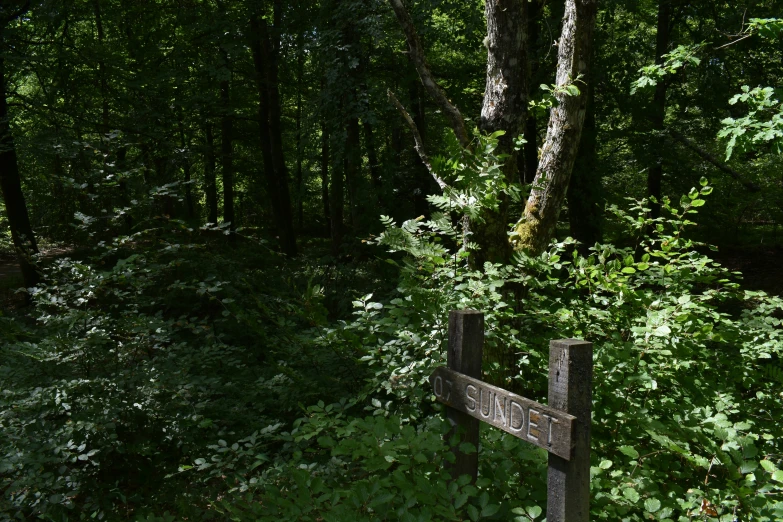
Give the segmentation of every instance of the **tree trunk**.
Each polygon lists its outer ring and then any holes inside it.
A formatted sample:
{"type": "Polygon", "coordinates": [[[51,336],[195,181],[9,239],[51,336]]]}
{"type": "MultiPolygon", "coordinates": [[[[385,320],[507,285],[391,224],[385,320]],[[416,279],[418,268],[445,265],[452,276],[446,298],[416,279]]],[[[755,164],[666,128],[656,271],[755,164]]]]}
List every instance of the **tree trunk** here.
{"type": "MultiPolygon", "coordinates": [[[[485,92],[481,114],[480,129],[487,134],[502,130],[506,133],[499,138],[496,153],[508,155],[503,171],[508,184],[516,183],[516,152],[513,147],[514,141],[522,131],[526,120],[528,100],[527,47],[527,0],[486,0],[485,7],[487,26],[487,68],[485,92]]],[[[486,262],[507,262],[510,258],[512,251],[508,238],[508,196],[501,194],[498,210],[485,210],[482,221],[474,225],[475,239],[481,249],[473,254],[474,266],[481,267],[486,262]]]]}
{"type": "MultiPolygon", "coordinates": [[[[252,16],[250,21],[251,29],[251,50],[253,54],[259,94],[259,122],[265,174],[281,248],[286,255],[293,256],[297,254],[296,238],[293,226],[293,219],[288,181],[288,175],[283,150],[277,55],[279,44],[270,38],[267,21],[256,16],[252,16]]],[[[279,24],[280,9],[279,2],[275,2],[275,25],[279,24]]]]}
{"type": "MultiPolygon", "coordinates": [[[[432,185],[432,177],[427,167],[419,158],[414,148],[414,165],[413,172],[414,176],[413,183],[414,188],[413,195],[414,212],[416,216],[429,215],[429,204],[426,198],[429,193],[434,189],[432,185]]],[[[421,83],[418,77],[412,77],[409,86],[409,95],[412,112],[413,121],[420,134],[423,143],[427,136],[426,115],[423,96],[421,95],[420,88],[421,83]]],[[[415,140],[411,144],[415,149],[415,140]]]]}
{"type": "Polygon", "coordinates": [[[361,151],[360,146],[360,130],[358,117],[354,115],[350,115],[346,124],[346,136],[344,157],[345,161],[345,181],[349,198],[350,222],[354,234],[358,234],[358,228],[361,223],[360,216],[360,203],[358,195],[360,179],[361,151]]]}
{"type": "Polygon", "coordinates": [[[272,158],[272,149],[269,131],[269,107],[268,86],[265,68],[265,59],[264,48],[266,43],[261,41],[260,26],[255,15],[250,21],[252,39],[251,44],[251,51],[253,56],[259,100],[258,118],[259,128],[259,135],[264,177],[275,223],[275,228],[278,234],[283,229],[281,204],[275,170],[272,158]]]}
{"type": "Polygon", "coordinates": [[[304,70],[304,61],[303,36],[300,32],[297,36],[297,95],[296,118],[296,185],[297,197],[296,195],[298,224],[299,230],[303,228],[304,218],[303,206],[304,192],[302,164],[303,160],[302,155],[302,89],[304,70]]]}
{"type": "MultiPolygon", "coordinates": [[[[22,190],[15,145],[11,134],[8,107],[6,99],[5,63],[4,59],[0,54],[0,185],[13,242],[19,262],[26,288],[35,287],[40,281],[40,276],[32,262],[32,256],[39,252],[29,219],[26,203],[22,190]]],[[[4,27],[0,27],[1,36],[4,27]]]]}
{"type": "Polygon", "coordinates": [[[570,234],[581,243],[581,250],[583,254],[587,254],[587,249],[602,239],[601,227],[603,192],[597,154],[597,130],[596,123],[594,86],[587,86],[588,94],[587,110],[576,162],[567,193],[568,213],[570,228],[570,234]]]}
{"type": "MultiPolygon", "coordinates": [[[[520,179],[523,184],[529,184],[533,182],[538,166],[538,145],[537,116],[532,112],[528,112],[525,124],[524,134],[526,142],[523,147],[522,153],[518,154],[518,163],[521,175],[520,179]]],[[[539,38],[540,31],[539,27],[542,8],[542,0],[534,0],[528,4],[528,78],[528,88],[538,84],[539,60],[535,49],[539,38]]]]}
{"type": "Polygon", "coordinates": [[[204,164],[205,192],[208,216],[207,222],[213,224],[217,224],[218,216],[218,205],[215,168],[216,164],[214,146],[214,140],[211,122],[207,121],[204,128],[206,142],[204,164]]]}
{"type": "Polygon", "coordinates": [[[329,184],[329,141],[330,139],[328,130],[325,122],[322,122],[322,135],[321,158],[321,186],[323,209],[326,226],[326,233],[328,237],[331,233],[331,218],[330,207],[329,184]]]}
{"type": "Polygon", "coordinates": [[[330,218],[331,228],[332,252],[335,257],[339,255],[343,239],[343,214],[344,202],[343,163],[342,159],[338,158],[332,162],[333,166],[331,176],[329,191],[330,218]]]}
{"type": "MultiPolygon", "coordinates": [[[[110,132],[109,115],[108,81],[106,75],[106,68],[104,60],[100,59],[98,62],[98,69],[102,101],[101,144],[101,149],[105,151],[108,147],[107,143],[102,140],[110,132]]],[[[101,13],[100,0],[94,0],[93,6],[99,45],[99,53],[105,52],[103,48],[104,38],[104,31],[101,13]]]]}
{"type": "Polygon", "coordinates": [[[562,89],[572,84],[579,86],[581,91],[576,97],[560,90],[556,95],[558,105],[551,110],[547,133],[531,194],[525,207],[523,219],[517,224],[512,240],[516,248],[536,253],[544,250],[555,233],[558,217],[565,197],[579,146],[586,111],[587,97],[584,87],[589,80],[588,75],[592,38],[597,8],[597,0],[566,0],[565,12],[561,36],[558,45],[558,61],[556,85],[562,89]]]}
{"type": "MultiPolygon", "coordinates": [[[[668,83],[667,79],[663,79],[656,84],[650,115],[653,133],[653,141],[652,146],[655,156],[648,172],[647,184],[648,196],[654,197],[656,201],[651,202],[651,217],[656,218],[660,215],[660,201],[662,194],[663,160],[665,140],[663,135],[666,104],[666,98],[668,83]]],[[[670,39],[671,9],[671,0],[660,0],[658,8],[655,63],[661,65],[664,60],[663,55],[667,53],[670,39]]]]}
{"type": "Polygon", "coordinates": [[[185,195],[188,219],[192,219],[194,216],[194,206],[191,187],[191,172],[190,149],[190,140],[186,138],[186,134],[184,129],[184,125],[181,113],[178,122],[180,136],[181,146],[184,154],[183,173],[185,185],[185,195]]]}
{"type": "MultiPolygon", "coordinates": [[[[222,80],[220,84],[221,103],[223,113],[221,117],[221,159],[223,190],[223,223],[230,223],[230,229],[235,230],[237,225],[235,221],[234,206],[233,159],[233,149],[232,145],[233,135],[233,118],[230,105],[230,80],[222,80]]],[[[227,55],[224,53],[226,65],[228,64],[227,55]]]]}

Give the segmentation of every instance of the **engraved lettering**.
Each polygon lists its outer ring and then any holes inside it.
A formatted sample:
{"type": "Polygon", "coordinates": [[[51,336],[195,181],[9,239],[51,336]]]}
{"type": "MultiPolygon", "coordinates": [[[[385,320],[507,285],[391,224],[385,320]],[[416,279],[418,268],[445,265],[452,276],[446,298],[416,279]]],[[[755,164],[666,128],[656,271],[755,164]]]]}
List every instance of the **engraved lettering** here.
{"type": "Polygon", "coordinates": [[[479,398],[479,407],[481,415],[485,418],[489,418],[491,414],[492,410],[492,392],[488,391],[487,411],[485,415],[484,410],[484,405],[483,396],[485,390],[481,387],[479,398]]]}
{"type": "Polygon", "coordinates": [[[521,431],[525,423],[525,419],[524,410],[522,406],[512,400],[509,407],[509,428],[514,431],[521,431]],[[513,414],[515,405],[517,407],[519,412],[521,415],[521,421],[518,427],[514,427],[514,418],[513,414]]]}
{"type": "Polygon", "coordinates": [[[543,416],[548,420],[548,427],[547,444],[550,445],[552,444],[552,424],[555,423],[559,423],[558,419],[555,418],[549,415],[544,414],[543,416]]]}
{"type": "Polygon", "coordinates": [[[438,368],[430,377],[431,389],[438,401],[479,420],[487,423],[546,450],[567,460],[571,459],[572,437],[572,429],[575,418],[569,414],[501,389],[446,368],[438,368]]]}
{"type": "Polygon", "coordinates": [[[441,396],[442,398],[443,386],[442,379],[440,376],[436,376],[434,382],[434,387],[433,385],[435,395],[440,398],[441,396]]]}
{"type": "Polygon", "coordinates": [[[528,412],[528,422],[527,437],[534,440],[538,441],[539,440],[538,436],[531,434],[531,428],[534,428],[537,433],[538,431],[538,424],[533,422],[533,416],[536,415],[540,419],[539,415],[541,414],[536,410],[530,408],[528,412]]]}
{"type": "Polygon", "coordinates": [[[498,396],[496,393],[494,402],[495,406],[493,421],[497,421],[499,415],[502,420],[502,426],[506,426],[506,408],[507,398],[503,396],[502,407],[501,409],[501,404],[498,400],[498,396]]]}
{"type": "Polygon", "coordinates": [[[474,394],[477,390],[478,391],[476,387],[468,383],[465,388],[465,392],[466,398],[470,401],[466,406],[469,411],[473,412],[476,408],[476,398],[470,394],[471,388],[474,394]]]}

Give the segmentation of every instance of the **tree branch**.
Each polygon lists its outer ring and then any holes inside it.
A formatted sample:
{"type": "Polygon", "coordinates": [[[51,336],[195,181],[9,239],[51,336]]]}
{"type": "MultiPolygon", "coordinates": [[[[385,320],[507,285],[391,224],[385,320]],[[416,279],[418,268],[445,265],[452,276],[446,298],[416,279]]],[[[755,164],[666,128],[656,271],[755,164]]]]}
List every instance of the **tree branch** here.
{"type": "Polygon", "coordinates": [[[403,117],[411,131],[413,135],[415,143],[415,149],[424,164],[443,192],[449,187],[433,170],[430,160],[425,151],[423,141],[419,131],[413,119],[399,101],[391,90],[387,90],[388,97],[403,117]]]}
{"type": "Polygon", "coordinates": [[[730,46],[739,42],[751,36],[753,36],[753,34],[747,34],[747,35],[732,41],[728,43],[715,48],[712,50],[717,50],[730,46]]]}
{"type": "Polygon", "coordinates": [[[677,131],[672,129],[667,129],[668,134],[677,141],[684,145],[706,161],[712,164],[720,170],[726,173],[739,182],[748,190],[752,192],[757,192],[762,189],[755,183],[744,180],[742,174],[731,168],[695,144],[683,135],[677,131]]]}
{"type": "Polygon", "coordinates": [[[412,20],[401,0],[388,0],[395,13],[406,38],[411,58],[425,88],[432,98],[444,113],[461,145],[468,149],[470,144],[470,139],[466,130],[463,118],[459,110],[448,99],[444,90],[438,85],[433,76],[428,63],[425,57],[422,45],[412,20]]]}

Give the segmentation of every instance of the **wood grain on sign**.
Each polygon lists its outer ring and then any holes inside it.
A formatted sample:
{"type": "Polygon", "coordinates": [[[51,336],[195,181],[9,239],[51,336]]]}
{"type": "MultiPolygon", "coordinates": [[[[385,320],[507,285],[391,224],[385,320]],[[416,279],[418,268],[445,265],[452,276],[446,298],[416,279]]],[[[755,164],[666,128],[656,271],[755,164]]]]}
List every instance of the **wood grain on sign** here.
{"type": "Polygon", "coordinates": [[[569,461],[572,454],[572,436],[576,417],[523,397],[444,367],[436,369],[430,377],[430,382],[437,399],[442,403],[542,448],[569,461]]]}

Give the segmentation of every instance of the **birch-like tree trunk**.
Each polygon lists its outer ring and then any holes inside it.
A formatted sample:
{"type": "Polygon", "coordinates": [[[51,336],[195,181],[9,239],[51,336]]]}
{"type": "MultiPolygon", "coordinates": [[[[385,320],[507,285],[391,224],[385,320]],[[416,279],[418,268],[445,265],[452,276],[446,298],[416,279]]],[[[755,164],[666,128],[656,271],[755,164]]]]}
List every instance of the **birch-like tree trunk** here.
{"type": "MultiPolygon", "coordinates": [[[[570,85],[586,85],[592,38],[597,9],[597,0],[566,0],[562,32],[558,45],[558,62],[556,79],[558,104],[551,112],[547,133],[531,194],[522,217],[511,235],[514,248],[536,252],[542,250],[553,236],[579,146],[582,127],[585,118],[586,94],[574,95],[565,90],[570,85]]],[[[485,132],[504,131],[497,152],[510,155],[503,170],[508,184],[515,181],[516,162],[513,141],[519,134],[526,119],[528,99],[527,26],[527,0],[485,0],[488,58],[485,95],[481,115],[481,130],[485,132]]],[[[410,55],[425,88],[447,118],[457,138],[464,147],[471,148],[460,111],[449,101],[444,91],[437,83],[424,54],[423,47],[412,21],[401,0],[389,0],[405,35],[410,55]]],[[[474,255],[473,264],[480,267],[484,261],[507,262],[511,252],[508,230],[508,203],[502,195],[499,209],[485,212],[483,222],[475,226],[473,239],[482,248],[474,255]]]]}
{"type": "Polygon", "coordinates": [[[556,84],[559,89],[556,95],[558,104],[551,111],[545,142],[542,148],[540,161],[530,196],[525,207],[523,217],[515,228],[512,240],[515,248],[533,252],[542,251],[554,235],[559,215],[566,193],[577,154],[586,113],[588,72],[592,38],[597,8],[597,0],[567,0],[561,36],[558,42],[558,61],[556,84]],[[575,96],[564,90],[570,85],[580,86],[580,94],[575,96]]]}

